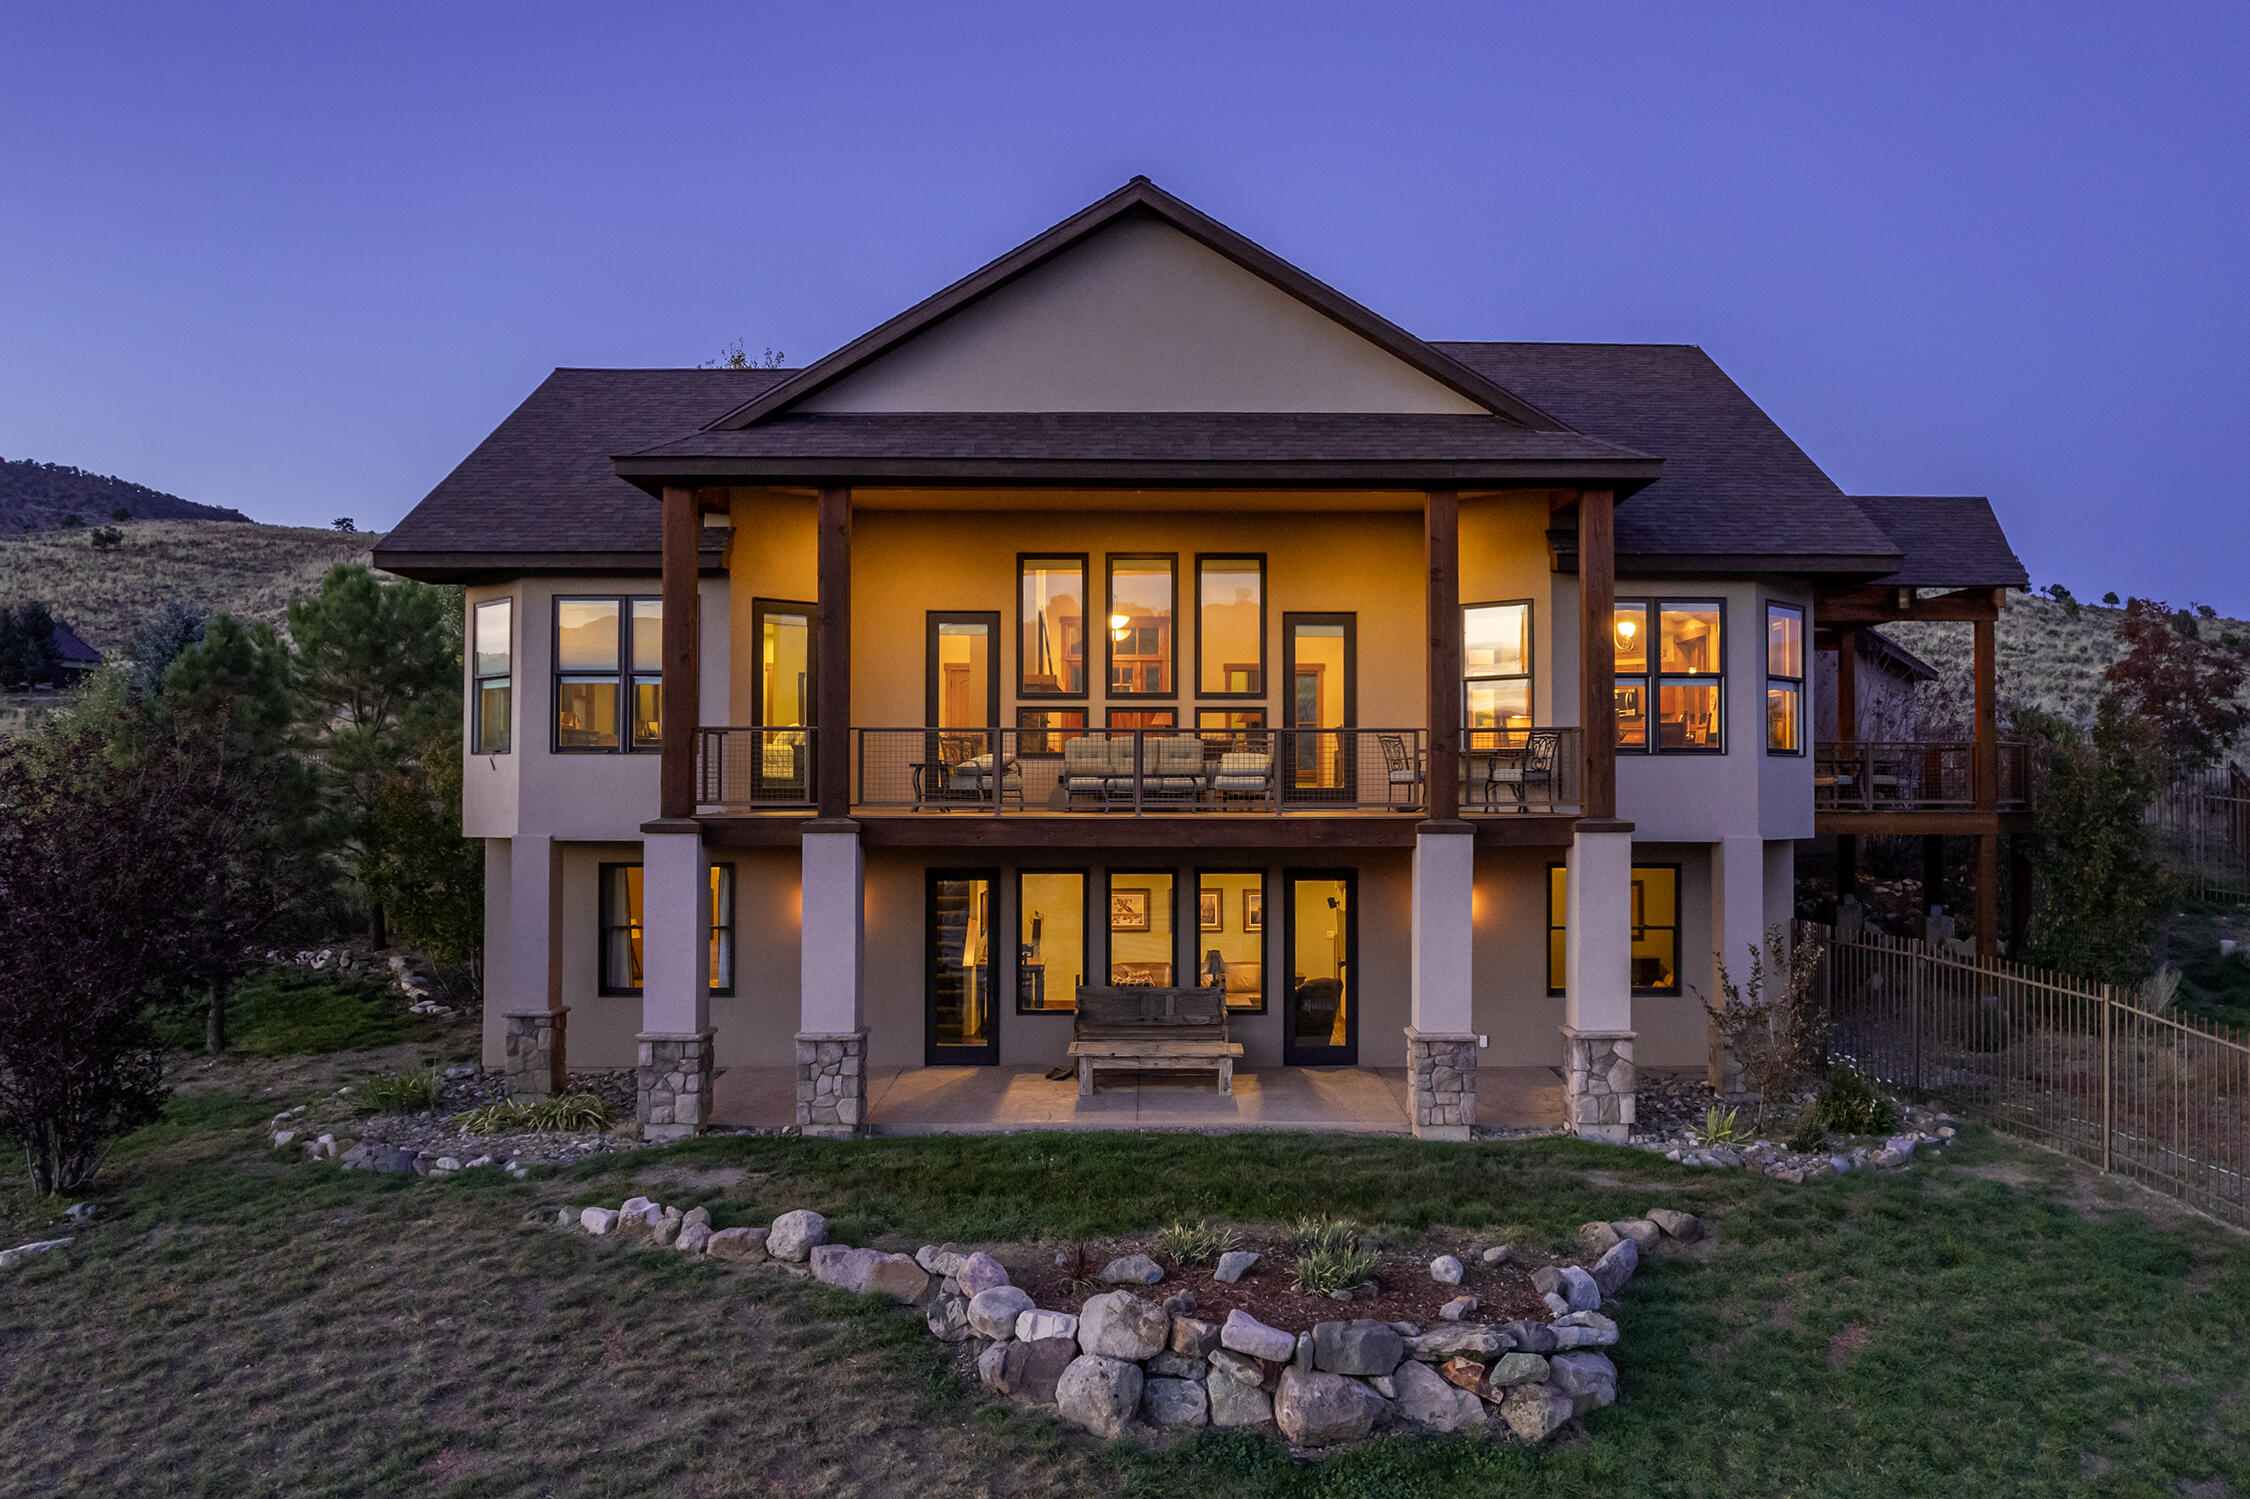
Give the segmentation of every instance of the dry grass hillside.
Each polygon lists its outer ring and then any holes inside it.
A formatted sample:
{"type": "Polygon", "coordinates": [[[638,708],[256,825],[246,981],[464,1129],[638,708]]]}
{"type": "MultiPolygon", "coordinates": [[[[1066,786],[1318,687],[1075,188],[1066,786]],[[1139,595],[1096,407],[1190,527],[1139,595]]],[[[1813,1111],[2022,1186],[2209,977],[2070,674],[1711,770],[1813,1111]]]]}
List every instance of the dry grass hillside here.
{"type": "Polygon", "coordinates": [[[121,540],[113,549],[96,549],[90,530],[63,530],[0,536],[0,606],[42,599],[87,642],[107,655],[128,643],[138,626],[170,597],[200,609],[282,625],[288,599],[317,589],[324,574],[337,562],[367,562],[380,533],[343,534],[328,530],[226,522],[166,520],[118,524],[121,540]]]}

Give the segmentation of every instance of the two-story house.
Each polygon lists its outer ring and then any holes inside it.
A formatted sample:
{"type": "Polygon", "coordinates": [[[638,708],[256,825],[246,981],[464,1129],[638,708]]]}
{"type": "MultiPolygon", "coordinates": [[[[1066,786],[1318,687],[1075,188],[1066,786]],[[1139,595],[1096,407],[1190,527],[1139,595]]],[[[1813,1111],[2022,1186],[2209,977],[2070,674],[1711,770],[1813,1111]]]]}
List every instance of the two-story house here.
{"type": "Polygon", "coordinates": [[[1466,1135],[1479,1063],[1564,1068],[1569,1122],[1592,1136],[1625,1132],[1636,1065],[1703,1065],[1714,974],[1791,915],[1794,840],[1929,815],[1990,845],[2005,828],[1988,713],[1964,800],[1926,805],[1892,756],[1812,743],[1807,679],[1817,636],[1904,616],[1990,621],[2021,571],[1982,500],[1852,500],[1696,347],[1423,341],[1140,178],[806,369],[557,370],[382,542],[376,561],[397,574],[468,585],[464,831],[487,847],[487,1057],[529,1092],[560,1085],[563,1068],[640,1067],[642,1123],[661,1136],[728,1119],[727,1074],[795,1067],[798,1121],[824,1132],[865,1128],[869,1068],[1057,1064],[1082,984],[1220,987],[1248,1066],[1409,1068],[1418,1133],[1466,1135]]]}

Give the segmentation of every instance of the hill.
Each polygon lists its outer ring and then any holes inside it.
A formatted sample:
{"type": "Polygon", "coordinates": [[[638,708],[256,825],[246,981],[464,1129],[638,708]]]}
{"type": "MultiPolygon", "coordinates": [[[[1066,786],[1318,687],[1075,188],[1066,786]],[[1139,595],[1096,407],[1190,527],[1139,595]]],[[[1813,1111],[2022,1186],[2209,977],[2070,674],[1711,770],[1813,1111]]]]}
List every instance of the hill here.
{"type": "Polygon", "coordinates": [[[199,609],[282,625],[288,599],[317,589],[328,569],[338,562],[367,562],[380,534],[193,520],[158,520],[118,526],[121,539],[114,548],[95,549],[89,530],[55,530],[0,536],[0,606],[42,599],[88,643],[107,655],[118,650],[167,599],[176,598],[199,609]]]}
{"type": "Polygon", "coordinates": [[[115,477],[94,474],[71,466],[26,459],[0,459],[0,533],[35,532],[62,527],[67,517],[76,516],[89,527],[121,518],[137,520],[195,520],[249,523],[249,517],[233,509],[202,504],[115,477]]]}

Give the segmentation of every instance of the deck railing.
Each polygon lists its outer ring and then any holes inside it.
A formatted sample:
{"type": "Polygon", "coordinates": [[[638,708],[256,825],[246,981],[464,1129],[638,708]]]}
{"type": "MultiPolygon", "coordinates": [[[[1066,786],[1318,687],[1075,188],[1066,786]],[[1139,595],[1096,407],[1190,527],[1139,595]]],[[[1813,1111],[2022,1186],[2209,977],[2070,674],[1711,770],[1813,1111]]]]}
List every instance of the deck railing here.
{"type": "Polygon", "coordinates": [[[707,727],[697,729],[696,798],[698,805],[737,810],[809,808],[815,803],[815,747],[817,731],[813,728],[707,727]]]}
{"type": "MultiPolygon", "coordinates": [[[[1978,805],[1974,742],[1858,741],[1820,741],[1815,748],[1815,806],[1822,811],[1927,811],[1972,810],[1978,805]]],[[[2001,809],[2018,810],[2027,803],[2029,748],[2020,741],[2002,741],[1998,747],[1999,777],[1997,804],[2001,809]]]]}

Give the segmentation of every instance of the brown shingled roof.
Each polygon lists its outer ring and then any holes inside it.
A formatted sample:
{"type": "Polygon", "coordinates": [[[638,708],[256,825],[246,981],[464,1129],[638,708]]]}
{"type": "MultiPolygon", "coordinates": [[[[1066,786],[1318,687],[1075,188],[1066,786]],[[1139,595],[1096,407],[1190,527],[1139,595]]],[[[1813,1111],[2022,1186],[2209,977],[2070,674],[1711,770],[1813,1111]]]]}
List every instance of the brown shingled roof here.
{"type": "Polygon", "coordinates": [[[1896,570],[1873,581],[1883,586],[1945,587],[2028,587],[2028,573],[2010,546],[1987,498],[1972,496],[1856,496],[1852,503],[1892,538],[1904,560],[1896,570]]]}

